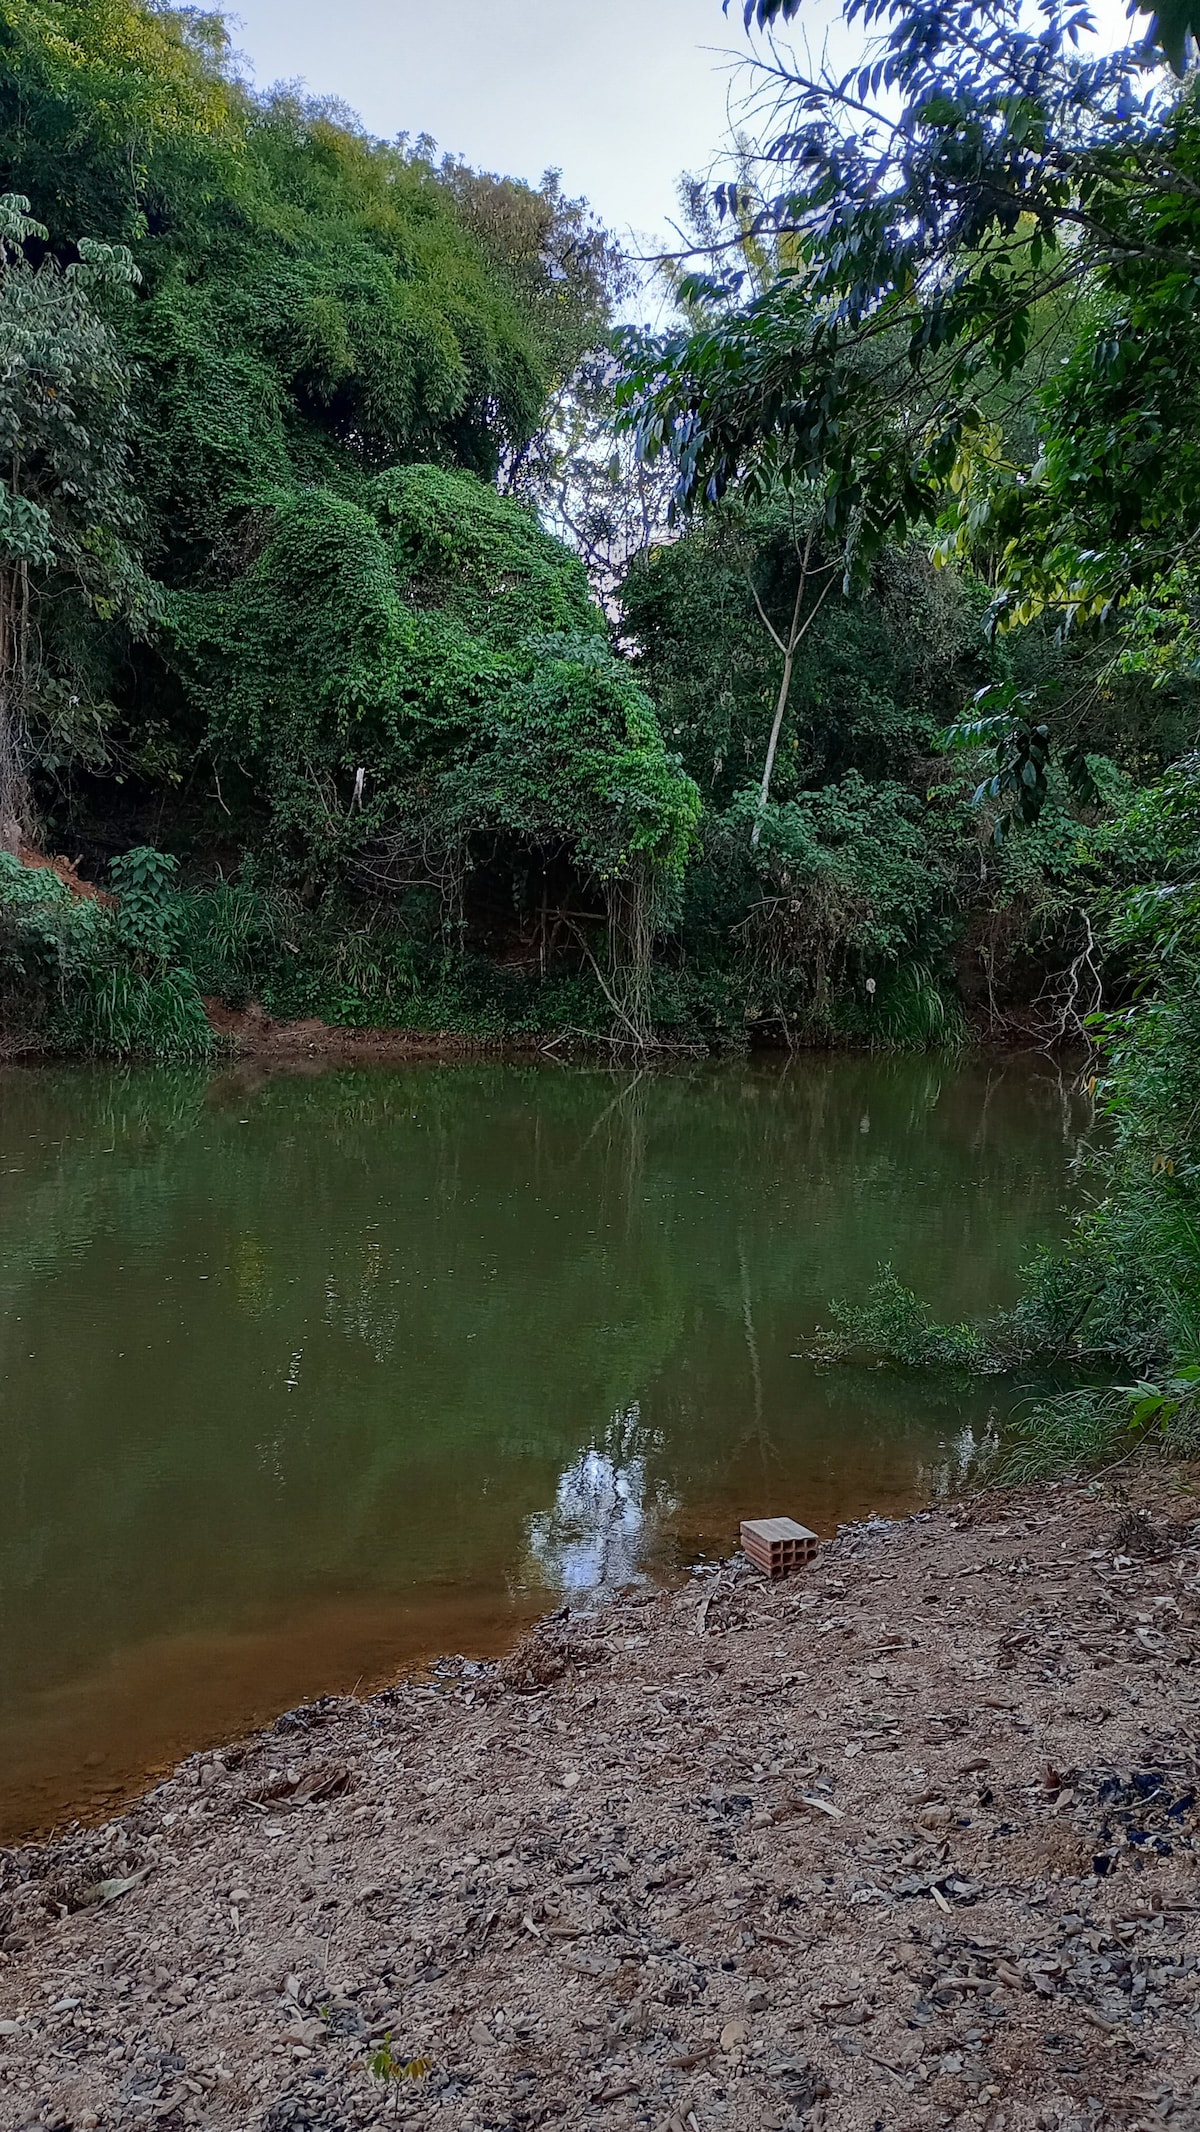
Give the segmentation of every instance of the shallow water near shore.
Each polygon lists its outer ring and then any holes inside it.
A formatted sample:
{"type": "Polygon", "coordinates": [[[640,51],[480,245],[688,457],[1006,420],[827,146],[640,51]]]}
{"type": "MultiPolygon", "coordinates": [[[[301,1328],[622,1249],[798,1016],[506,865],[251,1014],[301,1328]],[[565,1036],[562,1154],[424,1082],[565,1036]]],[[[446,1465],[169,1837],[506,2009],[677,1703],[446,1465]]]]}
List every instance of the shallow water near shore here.
{"type": "Polygon", "coordinates": [[[558,1599],[729,1550],[741,1516],[789,1512],[827,1532],[844,1518],[911,1509],[984,1470],[1021,1387],[815,1367],[805,1353],[834,1296],[861,1296],[884,1261],[949,1318],[1010,1302],[1030,1251],[1063,1236],[1073,1192],[1070,1165],[1088,1121],[1067,1077],[1042,1061],[829,1058],[824,1055],[645,1073],[471,1062],[283,1073],[49,1069],[0,1072],[0,1830],[7,1839],[113,1805],[151,1771],[320,1693],[373,1685],[439,1651],[494,1654],[558,1599]]]}

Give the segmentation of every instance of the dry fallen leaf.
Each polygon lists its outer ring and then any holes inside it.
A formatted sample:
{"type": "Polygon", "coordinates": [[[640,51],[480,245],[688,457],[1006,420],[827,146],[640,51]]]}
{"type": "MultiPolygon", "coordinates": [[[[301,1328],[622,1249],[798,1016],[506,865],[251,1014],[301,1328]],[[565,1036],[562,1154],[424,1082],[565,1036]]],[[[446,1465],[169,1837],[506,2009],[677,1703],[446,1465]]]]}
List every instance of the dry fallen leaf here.
{"type": "Polygon", "coordinates": [[[106,1904],[129,1892],[145,1880],[152,1870],[152,1866],[148,1864],[129,1876],[105,1880],[84,1891],[78,1899],[80,1907],[96,1904],[106,1904]]]}

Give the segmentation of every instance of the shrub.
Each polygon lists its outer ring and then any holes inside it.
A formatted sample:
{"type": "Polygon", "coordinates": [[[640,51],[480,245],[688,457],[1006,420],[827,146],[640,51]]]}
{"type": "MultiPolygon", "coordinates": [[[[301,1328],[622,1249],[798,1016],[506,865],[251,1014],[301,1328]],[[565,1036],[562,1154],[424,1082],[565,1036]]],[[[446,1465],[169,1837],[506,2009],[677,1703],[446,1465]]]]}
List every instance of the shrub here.
{"type": "Polygon", "coordinates": [[[209,1052],[213,1039],[193,972],[175,960],[179,903],[174,887],[174,862],[151,850],[133,851],[114,868],[114,880],[127,891],[114,908],[77,896],[48,868],[31,868],[0,852],[0,1019],[10,1031],[9,1048],[115,1055],[194,1056],[209,1052]]]}

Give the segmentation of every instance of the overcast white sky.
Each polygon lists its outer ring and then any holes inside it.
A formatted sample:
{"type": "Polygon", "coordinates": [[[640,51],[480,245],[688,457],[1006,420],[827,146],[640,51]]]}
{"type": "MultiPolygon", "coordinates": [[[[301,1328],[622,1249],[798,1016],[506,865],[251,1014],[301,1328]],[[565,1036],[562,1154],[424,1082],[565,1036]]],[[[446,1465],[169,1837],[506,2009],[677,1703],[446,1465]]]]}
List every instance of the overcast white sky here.
{"type": "MultiPolygon", "coordinates": [[[[729,101],[746,92],[732,59],[748,52],[740,0],[732,0],[728,17],[717,0],[336,0],[230,0],[235,37],[260,87],[299,77],[316,93],[337,95],[357,111],[371,131],[389,139],[401,131],[432,134],[441,148],[482,167],[536,181],[549,166],[561,168],[569,191],[587,196],[606,223],[620,235],[662,233],[673,213],[679,172],[706,169],[727,132],[729,101]]],[[[1096,12],[1123,37],[1123,0],[1097,0],[1096,12]]],[[[831,0],[815,0],[808,17],[835,13],[831,0]]]]}
{"type": "Polygon", "coordinates": [[[587,196],[608,225],[621,232],[661,230],[674,208],[676,178],[684,168],[705,168],[726,132],[731,53],[747,51],[738,0],[727,19],[718,0],[337,0],[232,0],[235,41],[252,62],[258,86],[300,76],[312,90],[341,96],[377,135],[430,132],[441,147],[483,167],[536,181],[548,167],[560,167],[570,192],[587,196]]]}

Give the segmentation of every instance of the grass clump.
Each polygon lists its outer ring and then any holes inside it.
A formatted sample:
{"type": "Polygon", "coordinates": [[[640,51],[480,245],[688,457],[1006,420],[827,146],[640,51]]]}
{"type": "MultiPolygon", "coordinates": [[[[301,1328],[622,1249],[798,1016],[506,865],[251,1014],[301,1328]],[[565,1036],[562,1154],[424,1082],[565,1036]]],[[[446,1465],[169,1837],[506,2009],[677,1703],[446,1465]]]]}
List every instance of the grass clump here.
{"type": "Polygon", "coordinates": [[[1005,1461],[1004,1478],[1024,1483],[1048,1477],[1066,1470],[1096,1468],[1147,1446],[1175,1459],[1200,1456],[1200,1361],[1185,1364],[1160,1383],[1145,1380],[1133,1386],[1076,1389],[1036,1403],[1017,1423],[1014,1442],[1005,1461]]]}

